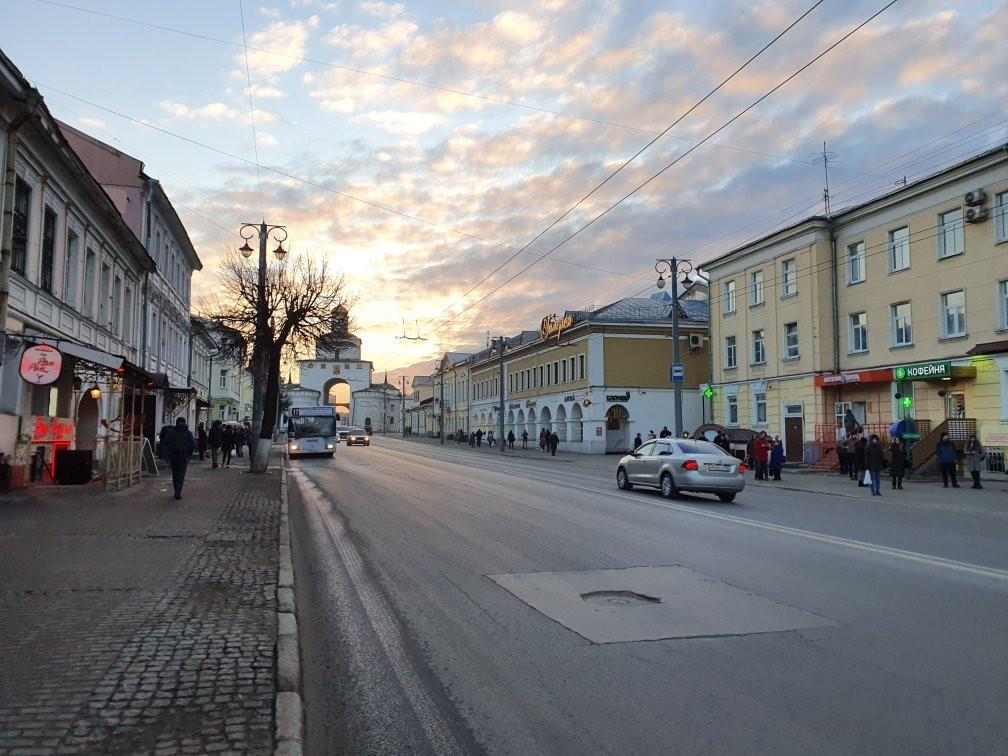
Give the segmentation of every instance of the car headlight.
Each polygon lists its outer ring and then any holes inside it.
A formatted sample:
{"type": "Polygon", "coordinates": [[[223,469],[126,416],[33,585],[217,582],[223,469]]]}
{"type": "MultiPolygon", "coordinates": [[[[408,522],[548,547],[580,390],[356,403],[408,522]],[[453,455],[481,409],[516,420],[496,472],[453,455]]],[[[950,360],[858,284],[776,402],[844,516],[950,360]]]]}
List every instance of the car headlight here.
{"type": "Polygon", "coordinates": [[[298,450],[299,448],[300,447],[296,444],[291,444],[290,447],[291,450],[298,450]]]}
{"type": "Polygon", "coordinates": [[[333,449],[334,447],[334,445],[330,443],[331,444],[327,444],[327,449],[333,449]]]}

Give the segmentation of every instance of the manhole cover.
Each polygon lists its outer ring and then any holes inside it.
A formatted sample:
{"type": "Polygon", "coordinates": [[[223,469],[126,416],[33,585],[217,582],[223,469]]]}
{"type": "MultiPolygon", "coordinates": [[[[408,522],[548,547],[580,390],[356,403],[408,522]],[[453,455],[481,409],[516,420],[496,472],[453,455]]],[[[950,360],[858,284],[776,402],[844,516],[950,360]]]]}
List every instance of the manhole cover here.
{"type": "Polygon", "coordinates": [[[646,595],[630,591],[595,591],[581,594],[581,598],[586,602],[598,605],[616,607],[631,606],[661,603],[661,599],[656,597],[646,595]]]}

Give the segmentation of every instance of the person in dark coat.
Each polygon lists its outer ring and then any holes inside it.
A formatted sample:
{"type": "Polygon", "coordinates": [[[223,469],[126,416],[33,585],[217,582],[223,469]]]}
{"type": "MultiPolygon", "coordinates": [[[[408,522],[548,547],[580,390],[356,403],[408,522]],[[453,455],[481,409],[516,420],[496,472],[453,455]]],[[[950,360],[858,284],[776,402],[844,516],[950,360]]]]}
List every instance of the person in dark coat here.
{"type": "Polygon", "coordinates": [[[956,450],[954,444],[949,438],[948,433],[942,433],[941,439],[936,446],[936,456],[940,466],[944,487],[949,487],[949,478],[951,478],[952,487],[959,488],[956,478],[956,450]]]}
{"type": "Polygon", "coordinates": [[[906,448],[901,438],[895,438],[889,447],[890,463],[890,471],[892,479],[892,489],[903,490],[902,484],[905,473],[907,460],[906,453],[906,448]]]}
{"type": "Polygon", "coordinates": [[[528,444],[528,431],[523,429],[521,436],[522,442],[522,446],[523,450],[528,450],[527,442],[528,444]]]}
{"type": "Polygon", "coordinates": [[[870,441],[865,451],[865,458],[866,468],[871,477],[871,493],[875,496],[880,496],[881,473],[885,466],[884,447],[881,445],[879,436],[873,433],[870,437],[870,441]]]}
{"type": "Polygon", "coordinates": [[[855,454],[857,445],[857,439],[852,435],[846,438],[844,444],[847,456],[847,470],[851,480],[855,480],[857,477],[855,454]]]}
{"type": "Polygon", "coordinates": [[[634,450],[638,449],[643,443],[642,438],[639,431],[634,438],[634,447],[633,445],[634,450]]]}
{"type": "Polygon", "coordinates": [[[769,457],[769,471],[773,476],[773,481],[781,481],[780,475],[785,457],[782,443],[778,441],[774,441],[769,457]]]}
{"type": "Polygon", "coordinates": [[[199,454],[199,458],[202,462],[205,458],[205,455],[208,444],[208,435],[203,422],[200,422],[197,427],[197,446],[199,454]]]}
{"type": "Polygon", "coordinates": [[[509,448],[513,450],[514,446],[515,436],[513,431],[509,430],[507,440],[509,448]]]}
{"type": "Polygon", "coordinates": [[[547,432],[544,427],[540,432],[539,437],[539,444],[541,452],[545,452],[547,445],[549,436],[547,432]]]}
{"type": "Polygon", "coordinates": [[[476,438],[476,447],[480,449],[483,436],[484,435],[482,429],[477,429],[475,434],[476,438]]]}
{"type": "Polygon", "coordinates": [[[229,425],[225,425],[222,434],[222,461],[221,463],[223,467],[229,467],[235,440],[235,436],[234,429],[229,425]]]}
{"type": "Polygon", "coordinates": [[[973,481],[972,489],[982,489],[980,475],[983,468],[983,461],[987,458],[986,450],[977,438],[975,434],[971,434],[968,439],[964,450],[964,454],[967,464],[967,468],[970,473],[973,481]]]}
{"type": "Polygon", "coordinates": [[[159,432],[158,441],[158,446],[157,450],[159,458],[167,460],[168,459],[167,446],[167,438],[173,427],[169,425],[164,425],[159,432]]]}
{"type": "Polygon", "coordinates": [[[189,459],[196,448],[196,444],[192,434],[189,430],[185,419],[181,417],[176,420],[174,428],[170,429],[165,438],[166,455],[172,468],[172,478],[174,490],[174,499],[180,500],[189,459]]]}
{"type": "Polygon", "coordinates": [[[235,451],[237,457],[243,457],[243,448],[246,443],[247,434],[244,426],[239,426],[235,431],[235,451]]]}
{"type": "Polygon", "coordinates": [[[855,442],[853,457],[854,461],[854,475],[859,487],[864,487],[863,474],[866,469],[866,456],[867,440],[863,437],[855,442]]]}
{"type": "Polygon", "coordinates": [[[842,476],[848,473],[848,456],[845,442],[846,438],[846,433],[842,423],[838,421],[835,433],[836,443],[836,452],[839,465],[839,472],[842,476]]]}
{"type": "Polygon", "coordinates": [[[557,433],[553,432],[549,438],[549,446],[551,453],[551,455],[555,457],[559,442],[559,438],[557,433]]]}
{"type": "Polygon", "coordinates": [[[762,431],[754,443],[754,455],[756,471],[755,480],[768,481],[767,473],[769,458],[769,454],[771,446],[765,431],[762,431]]]}
{"type": "Polygon", "coordinates": [[[222,421],[218,420],[214,420],[208,434],[208,442],[211,450],[212,468],[215,469],[219,467],[219,456],[223,441],[223,430],[222,421]]]}

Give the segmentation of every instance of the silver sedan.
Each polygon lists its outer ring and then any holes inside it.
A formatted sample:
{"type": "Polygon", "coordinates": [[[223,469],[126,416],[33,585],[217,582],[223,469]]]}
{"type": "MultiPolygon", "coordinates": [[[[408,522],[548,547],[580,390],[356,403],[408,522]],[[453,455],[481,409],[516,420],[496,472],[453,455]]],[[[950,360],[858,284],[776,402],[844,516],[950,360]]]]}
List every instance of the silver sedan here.
{"type": "Polygon", "coordinates": [[[668,438],[644,442],[637,450],[619,459],[617,470],[617,486],[622,490],[632,489],[635,485],[658,488],[666,498],[674,498],[682,491],[716,494],[722,502],[731,502],[744,488],[744,466],[741,461],[710,441],[668,438]]]}

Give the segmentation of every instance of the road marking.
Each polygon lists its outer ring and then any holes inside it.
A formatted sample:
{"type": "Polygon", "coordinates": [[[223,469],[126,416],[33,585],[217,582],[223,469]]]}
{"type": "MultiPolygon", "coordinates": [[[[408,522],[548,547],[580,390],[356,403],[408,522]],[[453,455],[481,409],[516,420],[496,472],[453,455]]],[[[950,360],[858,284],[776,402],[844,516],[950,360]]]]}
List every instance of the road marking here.
{"type": "Polygon", "coordinates": [[[297,480],[306,503],[312,506],[328,530],[370,623],[401,686],[435,754],[461,754],[463,750],[456,741],[448,725],[417,675],[407,656],[399,626],[386,599],[365,575],[360,555],[349,539],[341,521],[322,506],[323,493],[303,470],[291,470],[291,476],[297,480]]]}

